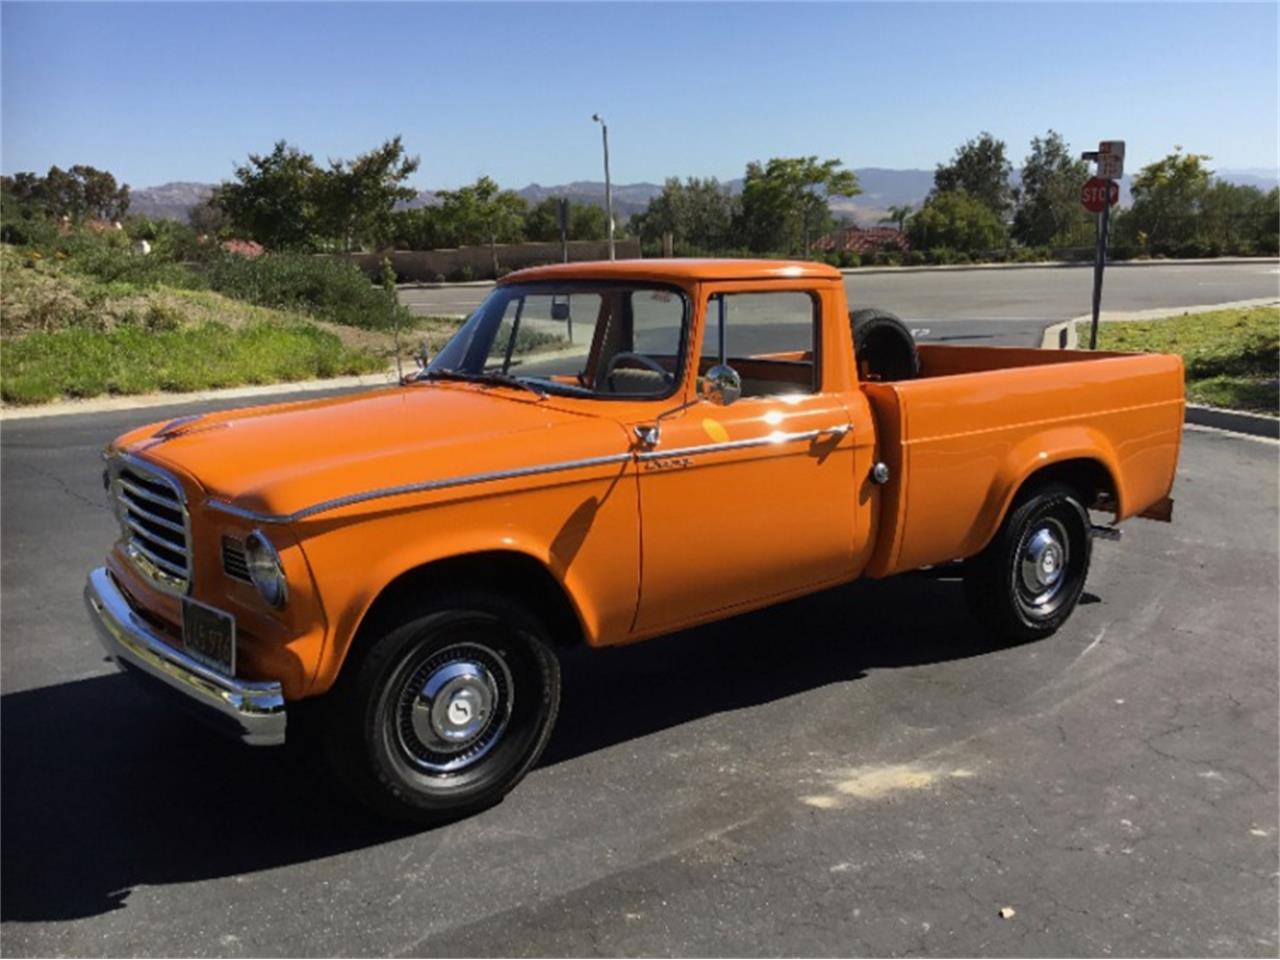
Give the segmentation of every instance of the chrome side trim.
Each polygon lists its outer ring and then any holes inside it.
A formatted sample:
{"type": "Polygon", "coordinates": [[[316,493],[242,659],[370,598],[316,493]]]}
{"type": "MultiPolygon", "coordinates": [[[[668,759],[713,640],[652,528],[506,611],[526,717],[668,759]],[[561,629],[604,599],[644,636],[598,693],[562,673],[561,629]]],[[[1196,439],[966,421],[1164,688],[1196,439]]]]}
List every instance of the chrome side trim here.
{"type": "Polygon", "coordinates": [[[661,460],[673,457],[689,456],[804,441],[810,441],[822,436],[842,437],[852,429],[848,423],[831,427],[791,433],[777,431],[763,437],[699,445],[662,450],[644,451],[636,454],[637,459],[641,461],[661,460]]]}
{"type": "Polygon", "coordinates": [[[221,673],[197,661],[168,643],[144,620],[133,611],[124,595],[105,568],[99,567],[91,572],[84,591],[84,597],[91,619],[108,654],[123,669],[132,669],[148,675],[185,697],[210,719],[226,724],[229,718],[241,740],[251,745],[271,745],[285,742],[286,710],[280,683],[242,680],[221,673]]]}
{"type": "Polygon", "coordinates": [[[264,514],[218,500],[207,501],[209,507],[231,515],[258,523],[276,524],[291,523],[328,511],[367,501],[417,493],[576,469],[626,462],[632,458],[632,453],[618,454],[468,475],[377,489],[349,495],[311,505],[289,514],[264,514]]]}

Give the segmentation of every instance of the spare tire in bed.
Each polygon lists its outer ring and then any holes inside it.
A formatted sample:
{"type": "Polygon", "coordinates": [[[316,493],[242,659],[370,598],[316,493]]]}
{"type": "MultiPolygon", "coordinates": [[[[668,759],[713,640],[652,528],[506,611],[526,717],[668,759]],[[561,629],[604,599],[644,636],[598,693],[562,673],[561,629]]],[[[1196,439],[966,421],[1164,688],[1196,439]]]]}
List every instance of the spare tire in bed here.
{"type": "Polygon", "coordinates": [[[876,308],[867,308],[849,312],[859,378],[864,380],[893,381],[913,379],[919,375],[920,366],[915,341],[909,330],[902,321],[890,312],[876,308]]]}

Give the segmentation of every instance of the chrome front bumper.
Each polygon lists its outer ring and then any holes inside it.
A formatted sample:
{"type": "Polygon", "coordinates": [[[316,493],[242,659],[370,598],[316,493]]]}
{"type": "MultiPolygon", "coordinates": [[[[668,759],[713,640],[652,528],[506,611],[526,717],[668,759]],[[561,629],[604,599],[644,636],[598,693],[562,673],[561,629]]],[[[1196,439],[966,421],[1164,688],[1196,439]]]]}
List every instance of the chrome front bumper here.
{"type": "Polygon", "coordinates": [[[159,682],[160,688],[180,694],[184,706],[194,708],[197,715],[248,744],[257,745],[281,744],[285,741],[286,711],[281,685],[277,682],[248,681],[222,675],[170,645],[144,620],[136,614],[104,566],[91,572],[84,593],[85,601],[100,638],[111,657],[124,672],[159,682]]]}

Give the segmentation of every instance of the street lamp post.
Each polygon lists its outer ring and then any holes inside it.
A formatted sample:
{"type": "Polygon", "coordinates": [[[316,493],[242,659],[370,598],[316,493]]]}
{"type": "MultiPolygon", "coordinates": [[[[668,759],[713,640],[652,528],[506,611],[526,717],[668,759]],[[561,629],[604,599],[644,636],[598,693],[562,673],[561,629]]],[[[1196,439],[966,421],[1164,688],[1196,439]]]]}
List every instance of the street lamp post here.
{"type": "Polygon", "coordinates": [[[602,130],[606,201],[606,210],[608,222],[608,241],[609,257],[611,261],[616,259],[615,246],[615,231],[612,194],[609,163],[608,135],[607,126],[601,114],[593,114],[592,120],[601,124],[602,130]]]}

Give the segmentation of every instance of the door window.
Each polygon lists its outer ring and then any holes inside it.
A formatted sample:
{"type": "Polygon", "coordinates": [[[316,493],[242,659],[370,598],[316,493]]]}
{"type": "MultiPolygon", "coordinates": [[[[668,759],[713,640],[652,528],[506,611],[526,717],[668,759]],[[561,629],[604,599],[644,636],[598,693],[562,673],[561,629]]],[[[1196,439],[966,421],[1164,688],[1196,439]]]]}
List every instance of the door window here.
{"type": "Polygon", "coordinates": [[[722,360],[737,371],[742,379],[742,397],[816,393],[819,387],[817,372],[817,302],[813,296],[803,291],[716,294],[709,300],[702,343],[700,374],[722,360]]]}

